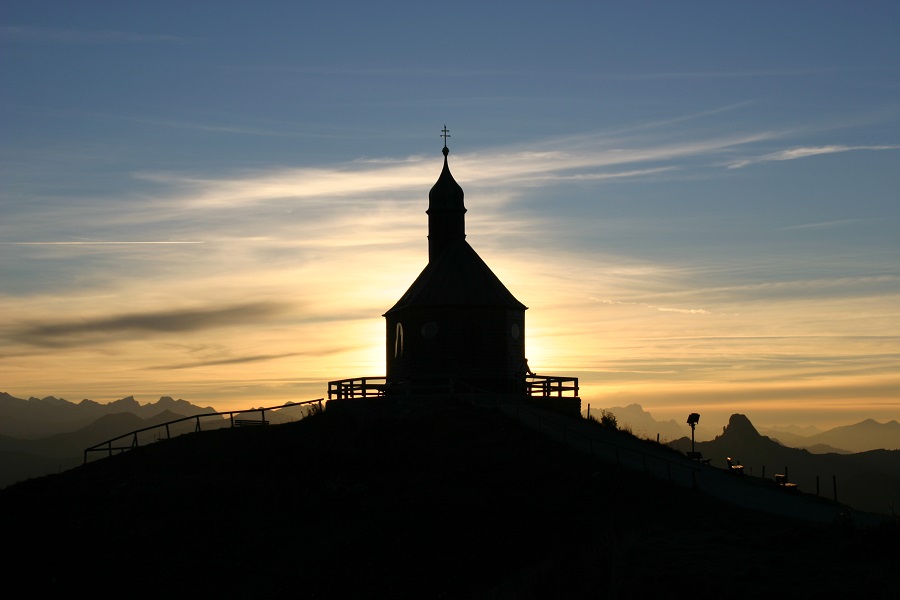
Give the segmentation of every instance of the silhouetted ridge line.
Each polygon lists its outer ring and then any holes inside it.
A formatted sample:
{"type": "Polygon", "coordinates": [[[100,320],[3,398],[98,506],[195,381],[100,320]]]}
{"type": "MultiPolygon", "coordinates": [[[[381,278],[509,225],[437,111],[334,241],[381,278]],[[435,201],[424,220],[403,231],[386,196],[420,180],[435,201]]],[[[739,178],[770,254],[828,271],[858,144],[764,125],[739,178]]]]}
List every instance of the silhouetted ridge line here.
{"type": "MultiPolygon", "coordinates": [[[[138,429],[94,445],[84,450],[84,464],[87,464],[89,453],[100,452],[112,456],[114,452],[122,452],[139,447],[139,434],[150,431],[165,430],[165,439],[170,439],[172,426],[190,421],[195,421],[194,432],[202,432],[201,419],[219,416],[227,416],[231,428],[252,425],[264,425],[270,423],[266,419],[266,411],[274,411],[280,409],[309,405],[316,405],[318,408],[317,412],[321,412],[323,398],[300,402],[293,402],[278,406],[239,410],[207,413],[187,417],[183,417],[138,429]],[[235,419],[235,415],[249,415],[259,413],[259,419],[235,419]],[[127,445],[113,445],[130,438],[131,442],[127,445]]],[[[217,428],[223,427],[220,421],[217,428]]]]}
{"type": "MultiPolygon", "coordinates": [[[[684,575],[703,563],[704,573],[690,582],[695,597],[717,597],[725,588],[737,597],[763,597],[774,588],[806,597],[826,592],[851,598],[859,589],[884,598],[896,583],[891,567],[899,556],[890,530],[860,531],[800,522],[733,506],[576,451],[552,439],[559,414],[529,408],[519,414],[545,416],[544,434],[500,411],[479,409],[463,404],[394,403],[365,414],[329,410],[294,423],[242,431],[229,428],[183,436],[0,491],[0,510],[14,518],[4,532],[6,545],[15,550],[4,565],[34,593],[75,593],[105,586],[133,586],[138,579],[146,590],[267,597],[298,592],[307,597],[361,597],[384,593],[394,598],[421,598],[423,591],[442,597],[623,597],[655,597],[684,584],[684,575]],[[65,560],[46,560],[47,549],[65,560]]],[[[629,439],[623,432],[607,431],[617,439],[629,439]]]]}

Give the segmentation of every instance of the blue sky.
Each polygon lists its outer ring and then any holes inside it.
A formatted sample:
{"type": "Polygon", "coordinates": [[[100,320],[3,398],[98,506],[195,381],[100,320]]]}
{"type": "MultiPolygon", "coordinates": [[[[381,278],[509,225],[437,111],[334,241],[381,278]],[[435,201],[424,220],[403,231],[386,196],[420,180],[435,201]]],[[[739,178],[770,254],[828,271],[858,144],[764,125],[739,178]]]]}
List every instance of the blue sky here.
{"type": "Polygon", "coordinates": [[[468,241],[527,307],[527,353],[535,371],[581,377],[584,404],[600,407],[638,402],[660,419],[700,411],[706,423],[740,411],[757,423],[836,424],[900,416],[900,172],[900,4],[822,2],[426,3],[10,2],[0,10],[0,388],[19,397],[51,395],[107,401],[131,394],[146,402],[165,394],[224,409],[320,397],[331,379],[384,374],[383,318],[426,263],[426,195],[440,171],[441,127],[450,128],[451,170],[466,192],[468,241]]]}

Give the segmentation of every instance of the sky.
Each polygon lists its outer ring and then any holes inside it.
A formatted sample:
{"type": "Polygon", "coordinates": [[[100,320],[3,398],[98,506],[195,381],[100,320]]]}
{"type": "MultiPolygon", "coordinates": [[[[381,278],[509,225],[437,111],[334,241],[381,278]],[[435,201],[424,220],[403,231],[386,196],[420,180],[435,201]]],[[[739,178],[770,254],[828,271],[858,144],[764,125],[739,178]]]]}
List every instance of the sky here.
{"type": "Polygon", "coordinates": [[[0,7],[0,390],[21,398],[50,396],[107,402],[130,395],[145,404],[167,395],[225,411],[326,397],[328,380],[384,375],[384,314],[427,264],[427,194],[442,169],[440,129],[449,128],[450,170],[466,193],[467,240],[527,310],[526,356],[537,374],[579,377],[583,409],[639,404],[660,421],[700,413],[703,425],[724,424],[736,412],[757,424],[830,426],[900,418],[900,40],[900,4],[893,2],[282,2],[59,2],[6,0],[0,7]]]}

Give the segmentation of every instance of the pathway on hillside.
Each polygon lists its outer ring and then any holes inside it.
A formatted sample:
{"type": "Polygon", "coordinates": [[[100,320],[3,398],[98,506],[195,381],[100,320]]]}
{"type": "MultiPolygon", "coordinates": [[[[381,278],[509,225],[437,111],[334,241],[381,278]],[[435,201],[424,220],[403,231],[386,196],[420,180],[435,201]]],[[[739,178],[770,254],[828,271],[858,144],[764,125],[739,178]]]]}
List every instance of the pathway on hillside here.
{"type": "MultiPolygon", "coordinates": [[[[496,408],[534,429],[559,442],[607,461],[635,471],[642,471],[656,477],[688,488],[695,487],[702,492],[736,506],[813,522],[832,523],[847,517],[846,508],[827,499],[804,493],[789,493],[771,481],[748,475],[737,475],[719,468],[699,464],[673,449],[617,431],[607,430],[590,421],[532,407],[502,404],[496,408]]],[[[859,526],[872,526],[886,521],[887,517],[853,510],[852,523],[859,526]]]]}

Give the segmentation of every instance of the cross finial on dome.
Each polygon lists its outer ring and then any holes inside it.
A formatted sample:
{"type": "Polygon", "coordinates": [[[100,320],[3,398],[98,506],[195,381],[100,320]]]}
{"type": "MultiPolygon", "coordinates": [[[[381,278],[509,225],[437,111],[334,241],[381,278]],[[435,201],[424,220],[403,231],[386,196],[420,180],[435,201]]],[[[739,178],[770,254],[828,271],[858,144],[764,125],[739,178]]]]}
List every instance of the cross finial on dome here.
{"type": "Polygon", "coordinates": [[[449,135],[449,131],[445,124],[441,132],[442,132],[440,136],[444,138],[444,143],[443,152],[445,156],[450,152],[447,146],[447,138],[452,137],[449,135]]]}

